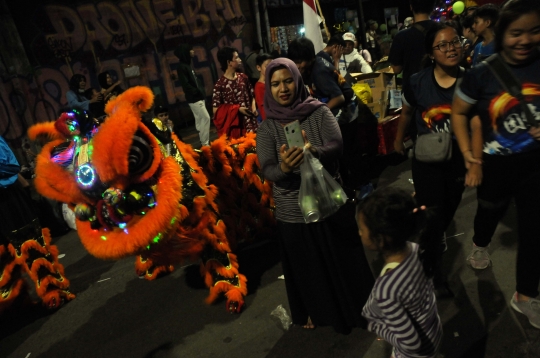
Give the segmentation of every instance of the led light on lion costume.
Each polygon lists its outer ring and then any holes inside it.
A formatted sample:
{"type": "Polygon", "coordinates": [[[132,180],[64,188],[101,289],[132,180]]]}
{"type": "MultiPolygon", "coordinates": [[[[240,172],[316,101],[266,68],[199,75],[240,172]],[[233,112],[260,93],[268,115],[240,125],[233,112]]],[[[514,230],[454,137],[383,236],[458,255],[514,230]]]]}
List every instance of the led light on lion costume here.
{"type": "MultiPolygon", "coordinates": [[[[247,242],[272,233],[274,222],[272,210],[271,185],[260,177],[257,157],[255,153],[255,135],[251,134],[245,137],[229,141],[223,137],[198,151],[181,141],[173,134],[168,134],[169,142],[164,144],[141,120],[141,113],[152,107],[153,95],[147,87],[133,87],[106,105],[107,119],[98,129],[83,112],[65,113],[54,123],[39,124],[29,129],[31,139],[48,137],[50,141],[38,156],[36,168],[36,188],[43,195],[66,203],[75,211],[78,234],[85,248],[94,256],[104,259],[118,259],[131,255],[137,255],[135,266],[138,274],[150,280],[155,279],[160,273],[172,271],[174,265],[186,259],[201,259],[201,273],[210,292],[206,302],[211,303],[223,292],[227,298],[227,310],[240,313],[247,292],[246,279],[238,270],[238,262],[233,250],[239,242],[247,242]]],[[[157,130],[169,131],[165,126],[157,130]]]]}

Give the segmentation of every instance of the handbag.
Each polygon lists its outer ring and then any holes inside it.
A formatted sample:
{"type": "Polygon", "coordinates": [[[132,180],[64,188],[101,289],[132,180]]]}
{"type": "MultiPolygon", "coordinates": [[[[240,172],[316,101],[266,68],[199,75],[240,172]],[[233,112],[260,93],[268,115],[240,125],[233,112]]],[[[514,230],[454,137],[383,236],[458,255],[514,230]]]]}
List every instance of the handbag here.
{"type": "Polygon", "coordinates": [[[420,135],[417,139],[414,151],[416,160],[427,163],[436,163],[450,160],[452,156],[452,135],[448,132],[440,132],[436,133],[432,133],[420,135]]]}
{"type": "MultiPolygon", "coordinates": [[[[416,142],[414,150],[415,157],[418,161],[428,163],[437,163],[447,161],[452,158],[452,131],[450,127],[449,132],[441,132],[419,135],[416,142]]],[[[461,83],[462,77],[458,77],[454,87],[459,88],[461,83]]],[[[464,69],[460,68],[459,71],[463,73],[464,69]]]]}

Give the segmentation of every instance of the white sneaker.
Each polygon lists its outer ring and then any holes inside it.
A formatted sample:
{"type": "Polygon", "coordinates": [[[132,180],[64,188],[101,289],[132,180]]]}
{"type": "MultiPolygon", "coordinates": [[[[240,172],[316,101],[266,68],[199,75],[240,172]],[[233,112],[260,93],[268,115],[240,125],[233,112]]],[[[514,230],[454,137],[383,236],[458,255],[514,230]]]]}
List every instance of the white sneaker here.
{"type": "Polygon", "coordinates": [[[471,266],[475,269],[484,269],[488,267],[491,261],[488,251],[489,245],[486,247],[479,247],[473,244],[473,248],[470,254],[467,258],[467,260],[471,266]]]}
{"type": "Polygon", "coordinates": [[[517,298],[518,293],[516,291],[510,302],[512,308],[518,312],[524,314],[528,318],[531,325],[536,328],[540,328],[540,300],[531,298],[527,301],[518,301],[517,298]]]}

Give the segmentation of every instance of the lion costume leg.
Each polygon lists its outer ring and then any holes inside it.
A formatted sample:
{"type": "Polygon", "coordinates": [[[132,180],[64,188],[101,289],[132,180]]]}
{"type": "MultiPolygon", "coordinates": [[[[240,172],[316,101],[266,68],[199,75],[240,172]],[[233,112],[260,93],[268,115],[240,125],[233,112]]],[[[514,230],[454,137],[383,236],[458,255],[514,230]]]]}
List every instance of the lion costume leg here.
{"type": "Polygon", "coordinates": [[[34,283],[36,292],[42,301],[44,306],[50,309],[58,308],[66,301],[72,300],[76,296],[69,291],[69,281],[64,275],[64,268],[58,261],[58,250],[55,245],[50,245],[51,237],[48,229],[41,229],[38,220],[34,219],[31,223],[11,234],[10,241],[7,247],[12,257],[15,264],[20,267],[21,271],[26,272],[34,283]]]}

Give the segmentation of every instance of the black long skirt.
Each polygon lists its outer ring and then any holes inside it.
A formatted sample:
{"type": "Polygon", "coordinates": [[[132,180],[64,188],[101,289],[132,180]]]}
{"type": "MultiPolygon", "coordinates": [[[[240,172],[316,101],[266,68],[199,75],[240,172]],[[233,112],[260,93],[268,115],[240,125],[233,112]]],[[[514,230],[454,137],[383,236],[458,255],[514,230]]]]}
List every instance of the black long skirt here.
{"type": "Polygon", "coordinates": [[[15,183],[6,188],[0,188],[0,244],[5,243],[12,232],[20,229],[29,224],[37,218],[36,212],[33,201],[31,199],[20,183],[17,180],[15,183]]]}
{"type": "Polygon", "coordinates": [[[362,309],[368,298],[374,284],[373,276],[365,256],[355,219],[355,205],[346,204],[336,214],[322,222],[308,224],[279,222],[281,258],[293,324],[305,325],[309,316],[315,326],[333,326],[336,331],[342,333],[349,333],[352,327],[366,327],[366,321],[361,315],[362,309]]]}

